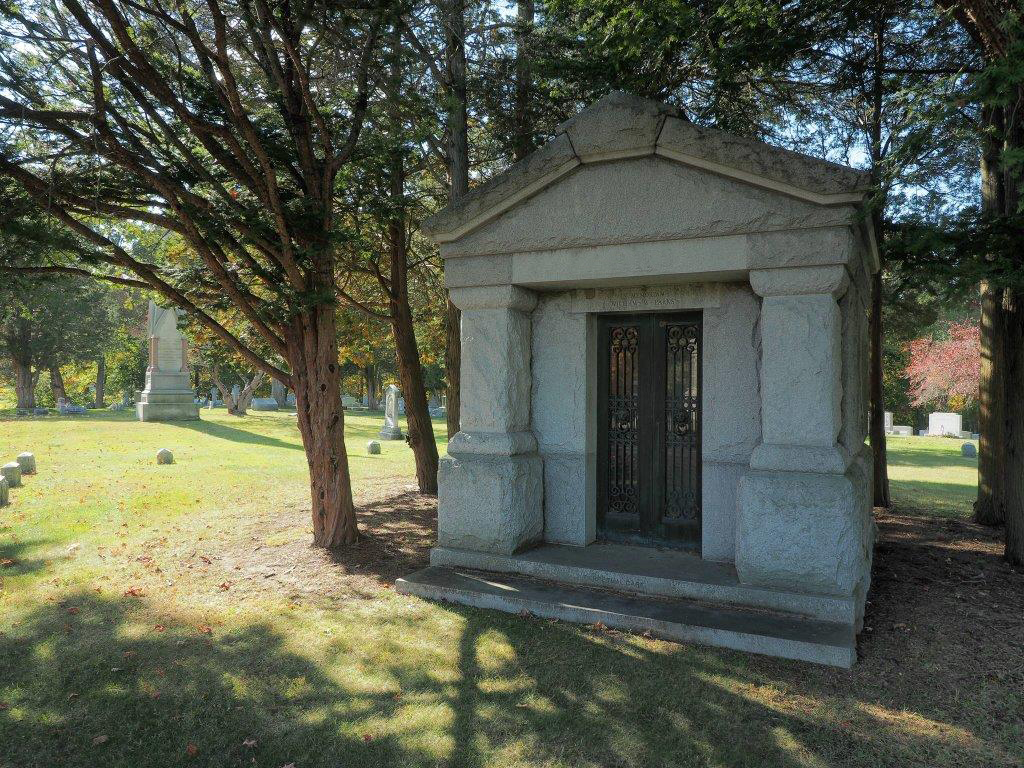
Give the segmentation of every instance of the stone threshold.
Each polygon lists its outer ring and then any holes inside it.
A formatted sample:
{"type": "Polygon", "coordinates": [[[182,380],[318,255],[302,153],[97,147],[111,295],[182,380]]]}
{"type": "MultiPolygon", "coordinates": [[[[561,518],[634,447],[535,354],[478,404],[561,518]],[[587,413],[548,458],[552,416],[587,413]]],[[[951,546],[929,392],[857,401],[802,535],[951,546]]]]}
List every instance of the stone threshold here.
{"type": "Polygon", "coordinates": [[[591,624],[599,622],[608,627],[650,634],[677,642],[696,643],[845,668],[851,667],[856,659],[855,637],[852,625],[781,614],[710,604],[694,600],[626,594],[588,587],[552,583],[521,576],[477,572],[465,569],[440,566],[430,566],[396,581],[396,591],[402,594],[511,613],[527,612],[539,617],[591,624]]]}
{"type": "Polygon", "coordinates": [[[779,590],[740,584],[733,565],[705,560],[691,553],[609,543],[597,543],[584,547],[546,544],[514,555],[504,555],[441,547],[431,550],[431,565],[457,567],[499,573],[516,574],[568,584],[617,590],[641,595],[688,599],[709,603],[732,605],[746,609],[760,609],[853,626],[856,621],[856,605],[852,598],[779,590]]]}

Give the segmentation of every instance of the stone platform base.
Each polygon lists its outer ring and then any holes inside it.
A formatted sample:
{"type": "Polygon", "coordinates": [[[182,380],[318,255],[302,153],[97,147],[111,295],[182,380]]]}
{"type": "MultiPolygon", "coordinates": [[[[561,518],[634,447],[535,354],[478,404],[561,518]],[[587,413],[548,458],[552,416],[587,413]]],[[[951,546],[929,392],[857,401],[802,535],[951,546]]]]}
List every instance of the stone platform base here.
{"type": "Polygon", "coordinates": [[[386,440],[403,440],[404,436],[400,427],[395,427],[391,428],[387,427],[382,427],[378,434],[378,438],[386,440]]]}
{"type": "Polygon", "coordinates": [[[139,402],[136,406],[137,415],[139,420],[145,422],[174,421],[199,420],[199,405],[191,401],[187,402],[139,402]]]}
{"type": "Polygon", "coordinates": [[[540,581],[536,579],[439,566],[430,566],[396,582],[396,590],[403,594],[514,613],[526,611],[537,616],[581,623],[601,623],[606,626],[637,632],[647,632],[669,640],[698,643],[846,668],[851,667],[856,659],[855,634],[850,623],[824,621],[794,614],[749,609],[693,600],[611,592],[601,589],[540,581]]]}

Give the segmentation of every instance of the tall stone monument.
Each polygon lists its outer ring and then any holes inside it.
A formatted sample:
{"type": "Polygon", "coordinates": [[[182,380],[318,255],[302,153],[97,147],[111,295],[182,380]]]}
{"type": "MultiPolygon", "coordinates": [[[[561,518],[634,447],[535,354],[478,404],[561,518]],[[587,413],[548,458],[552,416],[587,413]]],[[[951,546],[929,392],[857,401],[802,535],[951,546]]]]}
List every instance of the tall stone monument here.
{"type": "Polygon", "coordinates": [[[160,308],[151,299],[148,313],[149,364],[147,368],[145,389],[141,392],[136,405],[139,421],[170,421],[199,419],[199,412],[190,383],[187,342],[177,328],[178,312],[175,308],[160,308]]]}
{"type": "Polygon", "coordinates": [[[398,423],[398,403],[400,394],[400,390],[394,385],[389,385],[385,394],[385,417],[384,424],[379,433],[380,438],[388,440],[400,440],[404,437],[401,429],[398,423]]]}

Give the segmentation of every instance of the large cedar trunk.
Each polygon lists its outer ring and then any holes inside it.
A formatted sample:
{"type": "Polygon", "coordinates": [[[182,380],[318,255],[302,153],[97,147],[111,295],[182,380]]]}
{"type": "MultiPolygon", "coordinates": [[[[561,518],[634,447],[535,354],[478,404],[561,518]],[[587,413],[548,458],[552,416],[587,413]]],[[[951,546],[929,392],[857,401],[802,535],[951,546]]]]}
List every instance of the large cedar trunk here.
{"type": "Polygon", "coordinates": [[[105,396],[106,372],[105,357],[101,354],[97,360],[97,370],[95,386],[94,408],[105,408],[105,396]]]}
{"type": "Polygon", "coordinates": [[[376,366],[366,366],[364,372],[366,385],[367,405],[370,410],[379,410],[376,366]]]}
{"type": "Polygon", "coordinates": [[[516,161],[523,160],[533,149],[533,129],[530,112],[530,97],[532,74],[529,37],[534,22],[535,8],[534,0],[520,0],[517,4],[517,16],[516,49],[513,154],[516,161]]]}
{"type": "Polygon", "coordinates": [[[35,379],[30,366],[17,359],[12,359],[12,365],[14,372],[16,396],[16,405],[18,409],[32,409],[36,408],[35,393],[35,379]]]}
{"type": "MultiPolygon", "coordinates": [[[[1005,392],[1003,378],[1005,362],[1003,358],[1005,323],[1003,307],[1003,289],[986,281],[981,284],[979,412],[978,493],[974,508],[975,520],[980,524],[993,526],[1002,524],[1006,520],[1003,507],[1004,449],[1004,404],[1005,392]]],[[[1003,187],[999,172],[1000,154],[1000,139],[1003,129],[1003,110],[998,107],[983,107],[982,112],[982,147],[980,169],[982,211],[987,214],[998,213],[1003,208],[1003,187]]]]}
{"type": "Polygon", "coordinates": [[[421,493],[437,494],[437,475],[439,458],[432,423],[430,419],[420,359],[414,333],[413,321],[406,294],[405,301],[391,299],[392,327],[396,344],[402,392],[405,396],[407,427],[407,441],[414,453],[418,486],[421,493]]]}
{"type": "Polygon", "coordinates": [[[390,74],[387,86],[389,128],[392,140],[389,162],[389,191],[393,212],[388,221],[386,239],[390,253],[390,283],[384,286],[389,300],[389,311],[396,348],[401,386],[405,399],[407,426],[407,441],[414,453],[418,486],[421,493],[437,494],[438,453],[428,409],[421,362],[416,341],[408,288],[408,262],[405,208],[405,175],[400,96],[402,66],[400,28],[397,22],[393,29],[390,74]]]}
{"type": "Polygon", "coordinates": [[[1003,487],[1005,475],[1005,457],[1004,422],[1005,418],[1004,357],[1006,323],[1003,307],[1003,290],[985,282],[981,289],[981,299],[979,411],[978,493],[974,508],[975,521],[983,525],[996,526],[1005,522],[1003,487]]]}
{"type": "Polygon", "coordinates": [[[307,459],[310,475],[314,544],[323,547],[333,547],[356,542],[359,538],[344,437],[344,415],[341,400],[336,332],[335,309],[333,305],[318,305],[294,318],[289,326],[286,340],[296,402],[297,420],[307,459]]]}
{"type": "Polygon", "coordinates": [[[1019,291],[1008,290],[1005,305],[1005,384],[1007,395],[1005,399],[1005,487],[1003,496],[1005,515],[1005,557],[1011,564],[1019,566],[1024,565],[1024,298],[1019,291]]]}
{"type": "MultiPolygon", "coordinates": [[[[453,206],[469,191],[469,164],[465,28],[463,0],[448,0],[446,7],[445,63],[449,84],[449,108],[447,118],[449,175],[450,179],[450,201],[453,206]]],[[[445,365],[447,381],[447,433],[450,440],[460,429],[461,319],[459,310],[449,299],[446,312],[446,342],[445,365]]]]}
{"type": "Polygon", "coordinates": [[[66,389],[62,374],[60,370],[59,366],[54,365],[49,367],[49,374],[51,387],[55,403],[59,404],[62,399],[65,400],[67,399],[66,389]]]}
{"type": "Polygon", "coordinates": [[[446,375],[448,379],[446,405],[447,436],[449,440],[460,430],[460,404],[461,390],[460,386],[461,366],[461,311],[448,299],[446,313],[446,340],[445,363],[446,375]]]}
{"type": "Polygon", "coordinates": [[[882,320],[882,274],[881,269],[872,277],[871,290],[871,308],[869,320],[870,350],[870,363],[869,367],[870,385],[869,435],[873,461],[873,504],[877,507],[888,508],[891,504],[887,468],[886,439],[884,428],[884,398],[882,360],[883,335],[882,320]]]}

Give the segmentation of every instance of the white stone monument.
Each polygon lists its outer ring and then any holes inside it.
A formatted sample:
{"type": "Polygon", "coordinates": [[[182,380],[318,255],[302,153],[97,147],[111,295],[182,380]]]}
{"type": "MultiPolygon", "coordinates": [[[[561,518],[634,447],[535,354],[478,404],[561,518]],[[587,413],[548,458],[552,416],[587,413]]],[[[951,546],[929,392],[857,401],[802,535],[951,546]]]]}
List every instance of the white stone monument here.
{"type": "Polygon", "coordinates": [[[384,424],[379,433],[380,438],[388,440],[400,440],[404,438],[403,434],[398,422],[398,405],[400,390],[394,385],[389,385],[385,394],[385,417],[384,424]]]}
{"type": "Polygon", "coordinates": [[[929,421],[927,433],[928,436],[944,436],[948,435],[957,437],[961,437],[962,427],[962,418],[960,414],[948,412],[935,412],[929,414],[929,421]]]}
{"type": "Polygon", "coordinates": [[[191,387],[187,342],[177,328],[178,310],[174,308],[160,308],[151,300],[149,304],[148,319],[149,363],[146,373],[146,383],[136,405],[137,414],[140,421],[160,421],[195,420],[199,418],[199,407],[194,401],[194,393],[191,387]]]}
{"type": "Polygon", "coordinates": [[[884,414],[884,430],[885,434],[893,434],[893,412],[885,411],[884,414]]]}

